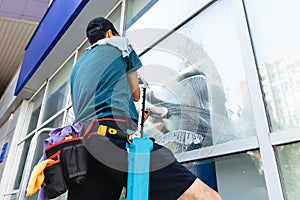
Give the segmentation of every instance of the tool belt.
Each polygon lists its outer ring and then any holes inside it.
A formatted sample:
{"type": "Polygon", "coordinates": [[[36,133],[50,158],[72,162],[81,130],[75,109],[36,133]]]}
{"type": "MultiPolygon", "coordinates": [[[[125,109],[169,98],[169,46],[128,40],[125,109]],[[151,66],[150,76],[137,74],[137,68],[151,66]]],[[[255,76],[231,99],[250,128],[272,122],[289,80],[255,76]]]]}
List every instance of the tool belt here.
{"type": "Polygon", "coordinates": [[[64,140],[60,142],[55,143],[49,146],[44,149],[47,159],[51,159],[55,161],[47,166],[44,170],[45,177],[44,182],[42,186],[44,189],[46,196],[50,199],[54,198],[58,196],[67,191],[67,189],[71,187],[75,184],[82,184],[86,181],[87,167],[87,152],[82,142],[82,137],[77,138],[73,138],[64,140]]]}
{"type": "Polygon", "coordinates": [[[88,140],[91,136],[99,134],[100,135],[119,140],[122,140],[130,144],[131,144],[131,140],[129,138],[129,134],[127,134],[127,121],[123,119],[113,118],[98,118],[100,119],[95,119],[90,122],[86,129],[84,133],[84,138],[85,136],[88,140]]]}

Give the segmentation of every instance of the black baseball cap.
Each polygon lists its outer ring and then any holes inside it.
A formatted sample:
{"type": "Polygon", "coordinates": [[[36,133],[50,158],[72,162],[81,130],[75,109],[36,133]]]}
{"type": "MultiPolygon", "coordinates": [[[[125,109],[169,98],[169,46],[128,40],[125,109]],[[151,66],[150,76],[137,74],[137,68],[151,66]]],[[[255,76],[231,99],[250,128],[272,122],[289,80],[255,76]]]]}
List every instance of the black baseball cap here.
{"type": "Polygon", "coordinates": [[[88,23],[88,25],[86,29],[86,33],[87,37],[92,34],[96,32],[101,30],[106,31],[110,29],[112,30],[113,35],[119,35],[119,34],[112,23],[110,21],[103,17],[97,17],[93,19],[88,23]]]}

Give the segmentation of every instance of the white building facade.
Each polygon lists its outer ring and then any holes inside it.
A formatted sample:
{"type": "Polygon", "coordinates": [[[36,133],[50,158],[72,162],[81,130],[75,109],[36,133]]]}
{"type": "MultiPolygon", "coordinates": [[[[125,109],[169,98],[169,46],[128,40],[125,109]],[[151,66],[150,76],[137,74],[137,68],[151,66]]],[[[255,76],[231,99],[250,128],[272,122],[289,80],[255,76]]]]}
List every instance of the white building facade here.
{"type": "MultiPolygon", "coordinates": [[[[56,0],[51,5],[26,48],[23,61],[19,71],[11,82],[0,102],[0,199],[7,200],[37,199],[37,195],[25,197],[26,188],[31,171],[42,155],[43,141],[54,128],[72,124],[74,117],[70,98],[69,77],[74,64],[89,45],[85,35],[85,29],[89,20],[97,16],[104,16],[110,19],[121,34],[128,37],[142,60],[143,66],[138,72],[149,84],[147,104],[168,108],[168,113],[164,118],[150,117],[145,124],[145,131],[149,132],[158,142],[170,148],[179,160],[200,178],[220,193],[224,200],[279,200],[284,199],[293,200],[300,196],[300,162],[298,158],[300,154],[300,30],[296,24],[300,16],[298,10],[300,3],[296,0],[277,1],[265,0],[122,0],[89,0],[60,1],[56,0]]],[[[66,199],[65,193],[56,199],[66,199]]]]}

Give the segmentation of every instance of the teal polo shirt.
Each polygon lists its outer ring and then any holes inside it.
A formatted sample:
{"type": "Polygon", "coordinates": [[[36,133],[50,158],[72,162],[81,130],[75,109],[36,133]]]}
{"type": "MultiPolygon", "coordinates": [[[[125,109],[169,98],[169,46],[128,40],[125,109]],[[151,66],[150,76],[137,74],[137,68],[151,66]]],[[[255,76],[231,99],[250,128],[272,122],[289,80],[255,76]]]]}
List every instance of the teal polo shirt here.
{"type": "Polygon", "coordinates": [[[128,83],[126,75],[128,72],[135,71],[140,68],[142,64],[138,56],[133,49],[127,58],[123,58],[120,50],[115,47],[108,45],[97,45],[85,53],[76,63],[73,68],[70,79],[71,96],[75,118],[74,123],[79,121],[86,122],[96,118],[110,117],[127,119],[127,117],[138,121],[138,114],[133,101],[131,92],[128,83]]]}

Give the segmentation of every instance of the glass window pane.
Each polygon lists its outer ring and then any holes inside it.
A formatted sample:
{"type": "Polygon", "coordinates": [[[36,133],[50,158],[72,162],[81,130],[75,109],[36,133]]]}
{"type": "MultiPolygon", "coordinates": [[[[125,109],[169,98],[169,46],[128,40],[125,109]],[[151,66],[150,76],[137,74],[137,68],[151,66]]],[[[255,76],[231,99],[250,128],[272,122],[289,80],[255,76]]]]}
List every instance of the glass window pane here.
{"type": "Polygon", "coordinates": [[[140,17],[146,12],[146,10],[150,8],[157,0],[127,0],[126,9],[126,29],[127,29],[140,17]]]}
{"type": "Polygon", "coordinates": [[[63,114],[60,115],[54,119],[52,120],[41,128],[39,129],[46,128],[57,128],[62,126],[63,122],[63,114]]]}
{"type": "Polygon", "coordinates": [[[256,54],[264,95],[271,124],[272,131],[282,130],[300,126],[300,40],[300,28],[297,24],[300,17],[299,9],[300,5],[300,0],[275,1],[267,0],[246,0],[245,3],[256,54]]]}
{"type": "Polygon", "coordinates": [[[279,172],[284,193],[286,200],[291,200],[298,199],[300,195],[300,189],[299,191],[300,185],[300,160],[298,159],[300,155],[300,144],[299,142],[297,143],[290,144],[286,145],[283,145],[275,147],[275,153],[277,160],[279,172]]]}
{"type": "Polygon", "coordinates": [[[109,20],[111,21],[118,32],[121,30],[119,30],[120,26],[121,10],[121,3],[108,17],[109,20]]]}
{"type": "Polygon", "coordinates": [[[198,177],[207,184],[213,188],[217,189],[223,198],[225,200],[267,200],[268,196],[264,176],[264,171],[263,167],[261,163],[261,159],[259,151],[248,151],[248,152],[224,157],[200,161],[185,163],[184,165],[194,173],[198,177]]]}
{"type": "Polygon", "coordinates": [[[236,1],[218,1],[216,2],[148,52],[141,57],[144,66],[139,73],[150,83],[150,93],[147,103],[151,105],[168,108],[167,116],[159,117],[152,117],[146,122],[147,130],[161,143],[167,146],[175,152],[185,151],[238,139],[255,136],[256,133],[244,67],[249,64],[243,58],[244,49],[240,45],[244,43],[242,34],[247,34],[247,26],[241,26],[242,20],[237,9],[243,10],[242,5],[236,1]]]}
{"type": "Polygon", "coordinates": [[[45,90],[45,88],[41,89],[32,100],[30,103],[33,107],[33,109],[30,118],[29,126],[27,132],[28,133],[29,133],[35,129],[37,125],[41,109],[42,102],[45,90]]]}
{"type": "Polygon", "coordinates": [[[17,200],[17,195],[15,194],[11,194],[13,195],[6,195],[4,196],[4,200],[17,200]]]}
{"type": "Polygon", "coordinates": [[[23,173],[27,156],[28,156],[28,154],[30,143],[32,139],[33,135],[32,136],[28,138],[22,143],[17,147],[22,149],[22,153],[20,158],[18,170],[15,180],[14,184],[13,189],[19,189],[23,173]]]}
{"type": "Polygon", "coordinates": [[[43,118],[43,122],[48,119],[60,110],[66,105],[68,97],[69,85],[69,78],[73,65],[74,61],[74,57],[73,57],[68,61],[67,61],[63,68],[50,80],[48,89],[47,93],[46,102],[43,118]]]}
{"type": "Polygon", "coordinates": [[[67,114],[65,122],[65,125],[69,125],[73,124],[75,117],[74,112],[72,106],[71,108],[67,110],[67,114]]]}
{"type": "Polygon", "coordinates": [[[78,53],[77,59],[78,59],[85,53],[86,49],[87,48],[91,45],[90,44],[88,40],[86,40],[83,45],[79,48],[78,53]]]}

